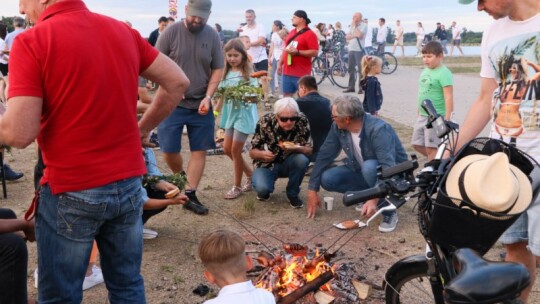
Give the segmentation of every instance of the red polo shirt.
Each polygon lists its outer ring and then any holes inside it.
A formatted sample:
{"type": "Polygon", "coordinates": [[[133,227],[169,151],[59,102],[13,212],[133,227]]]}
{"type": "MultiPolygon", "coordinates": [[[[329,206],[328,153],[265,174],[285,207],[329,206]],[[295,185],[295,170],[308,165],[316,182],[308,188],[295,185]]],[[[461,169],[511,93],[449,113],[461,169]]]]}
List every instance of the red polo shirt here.
{"type": "MultiPolygon", "coordinates": [[[[282,63],[283,61],[283,74],[288,76],[301,77],[307,75],[311,75],[312,66],[311,62],[313,58],[311,57],[306,57],[298,55],[292,57],[292,64],[290,65],[287,64],[287,52],[283,52],[282,57],[283,55],[282,63]]],[[[297,36],[293,41],[297,41],[297,48],[299,51],[306,50],[318,50],[318,40],[316,34],[310,29],[307,27],[305,27],[309,29],[305,32],[297,36]]],[[[289,34],[286,40],[287,41],[297,33],[296,27],[289,34]]]]}
{"type": "Polygon", "coordinates": [[[81,0],[59,2],[48,7],[42,14],[35,27],[20,34],[14,44],[10,58],[10,78],[9,97],[30,96],[43,98],[43,107],[38,140],[46,167],[42,184],[48,182],[54,194],[70,191],[78,191],[101,186],[123,179],[141,175],[146,172],[141,150],[141,145],[136,115],[138,75],[149,67],[159,53],[136,32],[121,22],[108,17],[90,12],[81,0]]]}

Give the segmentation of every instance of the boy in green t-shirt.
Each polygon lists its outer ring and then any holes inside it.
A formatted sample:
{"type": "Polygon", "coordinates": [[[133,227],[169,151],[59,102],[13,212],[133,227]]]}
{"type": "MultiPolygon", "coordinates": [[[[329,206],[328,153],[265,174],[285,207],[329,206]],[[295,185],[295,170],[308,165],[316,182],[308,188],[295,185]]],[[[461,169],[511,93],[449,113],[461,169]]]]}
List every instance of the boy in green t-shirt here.
{"type": "Polygon", "coordinates": [[[414,149],[431,160],[435,157],[440,140],[436,135],[434,129],[427,129],[426,126],[428,114],[421,108],[422,101],[429,98],[432,102],[438,114],[445,116],[445,120],[450,120],[453,112],[453,77],[451,72],[447,67],[442,64],[443,58],[443,49],[440,43],[436,41],[428,42],[423,48],[422,51],[423,62],[426,67],[423,71],[419,78],[418,107],[419,115],[415,124],[412,137],[412,144],[414,149]]]}

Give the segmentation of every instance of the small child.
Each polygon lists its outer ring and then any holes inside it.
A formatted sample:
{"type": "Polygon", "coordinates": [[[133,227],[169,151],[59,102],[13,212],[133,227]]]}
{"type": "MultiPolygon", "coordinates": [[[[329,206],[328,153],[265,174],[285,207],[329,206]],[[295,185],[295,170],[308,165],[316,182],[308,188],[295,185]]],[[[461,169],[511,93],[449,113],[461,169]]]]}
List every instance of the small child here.
{"type": "MultiPolygon", "coordinates": [[[[250,49],[251,45],[251,41],[249,36],[240,36],[239,38],[241,41],[246,51],[250,49]]],[[[247,56],[248,60],[248,62],[252,64],[253,62],[252,56],[248,54],[247,56]]]]}
{"type": "Polygon", "coordinates": [[[361,87],[364,92],[364,99],[363,104],[364,110],[372,115],[377,116],[383,102],[383,96],[380,83],[375,75],[381,74],[382,61],[379,57],[375,56],[364,56],[362,59],[362,79],[360,83],[361,87]]]}
{"type": "MultiPolygon", "coordinates": [[[[182,205],[184,206],[189,203],[188,197],[184,194],[179,192],[176,196],[168,198],[164,194],[179,188],[176,186],[163,180],[159,180],[157,183],[150,185],[143,186],[143,197],[144,201],[142,217],[143,225],[152,217],[162,212],[170,205],[182,205]]],[[[151,148],[144,148],[143,151],[148,176],[161,176],[163,175],[158,168],[156,158],[154,152],[151,148]]],[[[146,239],[152,239],[158,236],[157,232],[143,226],[143,238],[146,239]]],[[[201,214],[205,211],[203,208],[198,208],[196,213],[201,214]]]]}
{"type": "Polygon", "coordinates": [[[447,67],[442,64],[443,58],[443,49],[440,43],[436,41],[430,41],[422,49],[422,54],[423,62],[426,67],[421,74],[419,80],[419,90],[417,99],[419,115],[415,124],[412,137],[412,144],[414,149],[428,158],[428,161],[435,157],[440,140],[433,129],[427,129],[425,126],[429,115],[420,106],[425,99],[431,100],[438,114],[445,117],[446,120],[450,120],[453,112],[453,77],[451,72],[447,67]]]}
{"type": "Polygon", "coordinates": [[[239,304],[248,303],[264,304],[268,303],[273,304],[275,300],[274,296],[268,291],[254,287],[251,281],[247,279],[246,271],[252,267],[252,261],[250,257],[245,254],[245,243],[241,236],[231,231],[223,230],[219,230],[206,235],[199,244],[198,254],[205,268],[204,274],[207,280],[221,288],[217,298],[206,301],[205,304],[233,303],[239,304]]]}
{"type": "MultiPolygon", "coordinates": [[[[232,189],[225,194],[224,199],[234,199],[240,196],[242,192],[252,191],[252,178],[253,170],[244,159],[242,155],[242,150],[249,135],[254,133],[258,118],[257,105],[254,103],[246,102],[242,100],[234,100],[227,96],[221,96],[215,108],[218,113],[222,106],[223,108],[220,124],[220,128],[225,129],[225,136],[223,144],[224,153],[233,161],[234,180],[232,189]],[[246,183],[241,187],[242,174],[246,174],[246,183]]],[[[249,86],[258,87],[257,79],[250,77],[252,70],[252,65],[248,61],[248,57],[245,49],[240,39],[232,39],[224,46],[225,60],[225,65],[224,78],[219,85],[219,88],[234,87],[240,84],[244,84],[249,86]]]]}

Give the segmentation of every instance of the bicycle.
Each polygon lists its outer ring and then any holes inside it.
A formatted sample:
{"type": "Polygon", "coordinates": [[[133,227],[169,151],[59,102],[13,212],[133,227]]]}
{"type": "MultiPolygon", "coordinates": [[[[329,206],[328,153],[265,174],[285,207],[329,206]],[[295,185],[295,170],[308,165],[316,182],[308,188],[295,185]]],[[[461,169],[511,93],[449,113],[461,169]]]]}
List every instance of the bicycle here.
{"type": "Polygon", "coordinates": [[[362,227],[367,226],[376,217],[386,210],[396,210],[413,197],[418,197],[417,212],[420,231],[426,242],[426,253],[407,257],[397,262],[387,270],[383,284],[385,292],[385,300],[387,304],[409,303],[462,303],[522,303],[517,297],[530,283],[530,276],[525,266],[515,263],[490,262],[481,257],[489,250],[502,234],[519,216],[491,212],[479,208],[467,201],[453,199],[445,192],[444,183],[450,168],[460,159],[468,155],[477,154],[491,155],[496,152],[503,152],[509,156],[510,163],[527,173],[531,180],[532,201],[537,197],[540,187],[540,170],[537,163],[530,156],[507,144],[497,140],[488,138],[477,138],[466,145],[456,154],[454,142],[458,127],[456,123],[447,121],[437,114],[430,101],[426,99],[423,106],[429,115],[429,124],[434,127],[439,138],[445,137],[439,147],[436,158],[415,176],[412,172],[419,166],[415,158],[390,168],[379,169],[379,177],[380,181],[376,187],[362,191],[346,192],[342,201],[347,207],[374,198],[385,198],[389,205],[380,209],[362,227]],[[441,159],[446,150],[451,154],[450,159],[441,159]],[[417,189],[417,193],[407,196],[417,189]]]}
{"type": "Polygon", "coordinates": [[[380,53],[378,52],[377,48],[367,48],[362,47],[362,51],[367,55],[376,56],[382,59],[382,64],[381,73],[386,75],[391,74],[396,70],[398,66],[398,62],[396,57],[390,52],[386,52],[380,53]]]}
{"type": "Polygon", "coordinates": [[[316,57],[312,60],[312,76],[315,77],[317,84],[320,84],[326,78],[328,78],[332,84],[344,89],[348,87],[348,68],[347,64],[343,59],[341,55],[341,51],[329,50],[324,50],[320,56],[316,57]],[[332,63],[331,63],[330,59],[334,59],[332,63]]]}

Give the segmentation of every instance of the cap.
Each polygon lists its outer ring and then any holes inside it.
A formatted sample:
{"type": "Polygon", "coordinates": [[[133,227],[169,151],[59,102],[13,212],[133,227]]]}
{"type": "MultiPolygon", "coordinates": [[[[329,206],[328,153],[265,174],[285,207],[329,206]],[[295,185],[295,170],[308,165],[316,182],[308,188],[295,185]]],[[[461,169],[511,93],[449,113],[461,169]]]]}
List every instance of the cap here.
{"type": "Polygon", "coordinates": [[[189,0],[187,6],[187,13],[186,11],[187,16],[194,16],[199,17],[204,19],[208,19],[210,15],[212,3],[211,0],[189,0]]]}
{"type": "Polygon", "coordinates": [[[457,0],[460,2],[458,3],[465,4],[469,4],[475,1],[476,0],[457,0]]]}
{"type": "Polygon", "coordinates": [[[306,23],[307,24],[311,23],[311,21],[308,17],[306,12],[302,10],[297,10],[296,12],[295,10],[294,16],[298,16],[297,17],[305,19],[306,23]]]}

